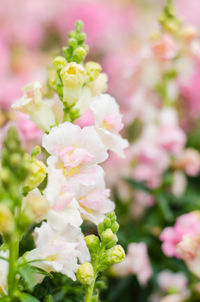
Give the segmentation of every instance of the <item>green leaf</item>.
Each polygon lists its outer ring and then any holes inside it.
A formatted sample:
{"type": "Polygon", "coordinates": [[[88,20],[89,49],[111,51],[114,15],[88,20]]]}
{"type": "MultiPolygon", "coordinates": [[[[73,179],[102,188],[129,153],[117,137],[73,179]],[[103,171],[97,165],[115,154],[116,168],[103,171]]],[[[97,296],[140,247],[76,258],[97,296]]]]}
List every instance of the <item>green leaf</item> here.
{"type": "Polygon", "coordinates": [[[22,295],[21,293],[20,300],[22,302],[41,302],[39,300],[29,294],[23,293],[22,295]]]}
{"type": "Polygon", "coordinates": [[[28,290],[33,290],[33,289],[35,285],[34,270],[33,268],[35,267],[27,265],[22,265],[24,266],[19,267],[18,271],[22,278],[24,279],[25,283],[26,286],[28,290]]]}

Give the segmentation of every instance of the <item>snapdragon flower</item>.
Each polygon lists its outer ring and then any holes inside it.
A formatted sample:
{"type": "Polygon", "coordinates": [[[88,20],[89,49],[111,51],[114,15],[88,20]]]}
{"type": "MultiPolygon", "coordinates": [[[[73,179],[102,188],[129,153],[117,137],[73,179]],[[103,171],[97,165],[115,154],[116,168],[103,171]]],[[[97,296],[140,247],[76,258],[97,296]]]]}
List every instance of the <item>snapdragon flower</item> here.
{"type": "Polygon", "coordinates": [[[12,108],[27,114],[30,115],[31,120],[35,122],[38,127],[45,132],[50,130],[50,127],[55,125],[56,122],[54,114],[50,107],[48,103],[42,100],[41,88],[42,88],[41,84],[38,82],[34,82],[24,87],[24,94],[22,98],[12,105],[12,108]]]}

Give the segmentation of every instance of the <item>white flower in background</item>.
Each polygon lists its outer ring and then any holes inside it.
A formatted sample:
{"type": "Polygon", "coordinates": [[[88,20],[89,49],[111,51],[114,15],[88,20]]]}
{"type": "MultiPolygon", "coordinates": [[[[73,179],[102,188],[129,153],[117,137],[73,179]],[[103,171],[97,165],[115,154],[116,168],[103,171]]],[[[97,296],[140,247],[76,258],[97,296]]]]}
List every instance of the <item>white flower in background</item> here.
{"type": "Polygon", "coordinates": [[[112,269],[113,269],[114,274],[121,277],[135,274],[142,285],[146,284],[150,278],[152,274],[152,268],[149,259],[147,248],[145,243],[143,242],[139,242],[141,243],[133,243],[129,244],[127,256],[125,257],[124,261],[118,264],[114,265],[112,269]]]}
{"type": "Polygon", "coordinates": [[[86,127],[82,129],[78,126],[72,124],[68,122],[66,122],[56,127],[53,128],[48,135],[43,135],[42,145],[51,155],[48,159],[47,164],[48,162],[49,167],[60,170],[67,180],[75,180],[85,185],[91,185],[95,183],[95,179],[101,172],[102,168],[96,164],[103,162],[106,160],[108,156],[106,149],[93,127],[86,127]]]}
{"type": "MultiPolygon", "coordinates": [[[[25,255],[26,261],[39,260],[34,262],[33,261],[33,265],[42,269],[48,272],[59,272],[67,276],[73,280],[77,280],[76,279],[75,273],[78,267],[78,261],[88,261],[89,257],[89,253],[86,247],[84,246],[82,234],[80,228],[76,228],[68,224],[61,232],[57,232],[51,227],[49,223],[43,222],[41,227],[35,229],[34,233],[36,248],[25,255]],[[83,248],[83,247],[85,247],[85,252],[83,248]]],[[[35,284],[39,283],[43,280],[43,276],[36,274],[35,277],[35,284]]]]}
{"type": "MultiPolygon", "coordinates": [[[[8,287],[7,281],[8,271],[8,261],[1,259],[0,260],[0,297],[7,295],[8,287]]],[[[9,254],[8,249],[7,251],[1,250],[0,251],[0,255],[1,257],[8,258],[9,254]]]]}
{"type": "Polygon", "coordinates": [[[122,115],[120,114],[119,107],[114,98],[107,94],[102,94],[102,95],[95,97],[92,102],[90,107],[92,112],[94,116],[96,130],[102,139],[102,141],[108,149],[118,154],[118,156],[122,157],[124,156],[123,151],[128,146],[128,142],[119,135],[119,131],[123,128],[122,119],[122,115]]]}
{"type": "Polygon", "coordinates": [[[12,105],[12,109],[13,108],[24,113],[28,114],[33,122],[41,129],[45,132],[50,130],[51,126],[54,126],[56,122],[55,120],[55,116],[50,106],[47,101],[43,101],[42,99],[41,86],[40,82],[33,82],[24,87],[23,91],[24,95],[17,102],[12,105]]]}

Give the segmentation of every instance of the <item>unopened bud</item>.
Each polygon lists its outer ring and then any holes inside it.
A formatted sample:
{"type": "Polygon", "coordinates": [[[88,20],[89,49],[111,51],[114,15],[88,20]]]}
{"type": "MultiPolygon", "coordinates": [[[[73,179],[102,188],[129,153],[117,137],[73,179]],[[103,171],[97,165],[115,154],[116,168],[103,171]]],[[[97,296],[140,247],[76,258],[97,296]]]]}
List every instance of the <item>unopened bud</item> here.
{"type": "Polygon", "coordinates": [[[116,233],[117,232],[119,228],[119,224],[115,221],[111,226],[112,227],[110,227],[113,233],[116,233]]]}
{"type": "Polygon", "coordinates": [[[3,234],[9,234],[13,232],[14,228],[14,219],[12,214],[9,208],[5,204],[1,203],[0,204],[0,232],[3,234]]]}
{"type": "Polygon", "coordinates": [[[82,62],[86,55],[86,51],[83,47],[79,47],[75,49],[73,53],[72,60],[77,63],[81,63],[82,62]]]}
{"type": "Polygon", "coordinates": [[[84,239],[89,250],[91,254],[97,253],[99,251],[100,247],[100,241],[98,237],[94,235],[89,235],[84,238],[84,239]]]}
{"type": "Polygon", "coordinates": [[[104,231],[101,235],[102,244],[106,246],[108,248],[109,248],[116,244],[118,240],[117,236],[113,233],[111,229],[108,229],[104,231]]]}
{"type": "Polygon", "coordinates": [[[102,69],[100,65],[101,64],[99,64],[95,62],[87,62],[85,66],[86,70],[88,76],[90,81],[93,81],[97,79],[102,69]]]}
{"type": "Polygon", "coordinates": [[[101,266],[101,270],[102,270],[111,265],[119,263],[123,261],[125,257],[125,253],[124,250],[121,245],[117,245],[107,250],[106,251],[103,256],[101,266]]]}
{"type": "Polygon", "coordinates": [[[42,161],[38,160],[35,158],[33,158],[30,165],[30,173],[27,178],[25,182],[24,187],[27,192],[31,191],[35,188],[45,179],[46,175],[46,167],[42,161]]]}
{"type": "Polygon", "coordinates": [[[38,189],[38,193],[37,191],[30,192],[27,196],[25,200],[25,211],[30,217],[31,220],[39,220],[45,217],[49,209],[49,204],[45,197],[42,196],[38,189]]]}
{"type": "Polygon", "coordinates": [[[79,19],[76,23],[75,28],[77,32],[81,32],[83,28],[83,22],[80,20],[79,19]]]}
{"type": "Polygon", "coordinates": [[[64,57],[60,56],[56,57],[53,61],[53,65],[55,66],[56,70],[61,70],[67,63],[66,59],[64,57]]]}
{"type": "Polygon", "coordinates": [[[77,278],[81,284],[86,285],[90,285],[93,280],[94,276],[94,272],[92,264],[88,262],[81,264],[78,269],[76,274],[77,278]]]}

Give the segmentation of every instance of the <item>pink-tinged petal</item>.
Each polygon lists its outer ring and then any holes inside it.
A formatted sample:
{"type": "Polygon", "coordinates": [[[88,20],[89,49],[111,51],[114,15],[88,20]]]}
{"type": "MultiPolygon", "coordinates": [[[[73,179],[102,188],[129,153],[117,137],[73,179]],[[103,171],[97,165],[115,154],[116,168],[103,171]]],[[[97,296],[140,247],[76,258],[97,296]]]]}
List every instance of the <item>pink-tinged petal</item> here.
{"type": "Polygon", "coordinates": [[[74,124],[80,126],[82,128],[88,126],[94,125],[94,117],[92,112],[90,111],[92,110],[87,110],[82,116],[74,121],[74,124]]]}

